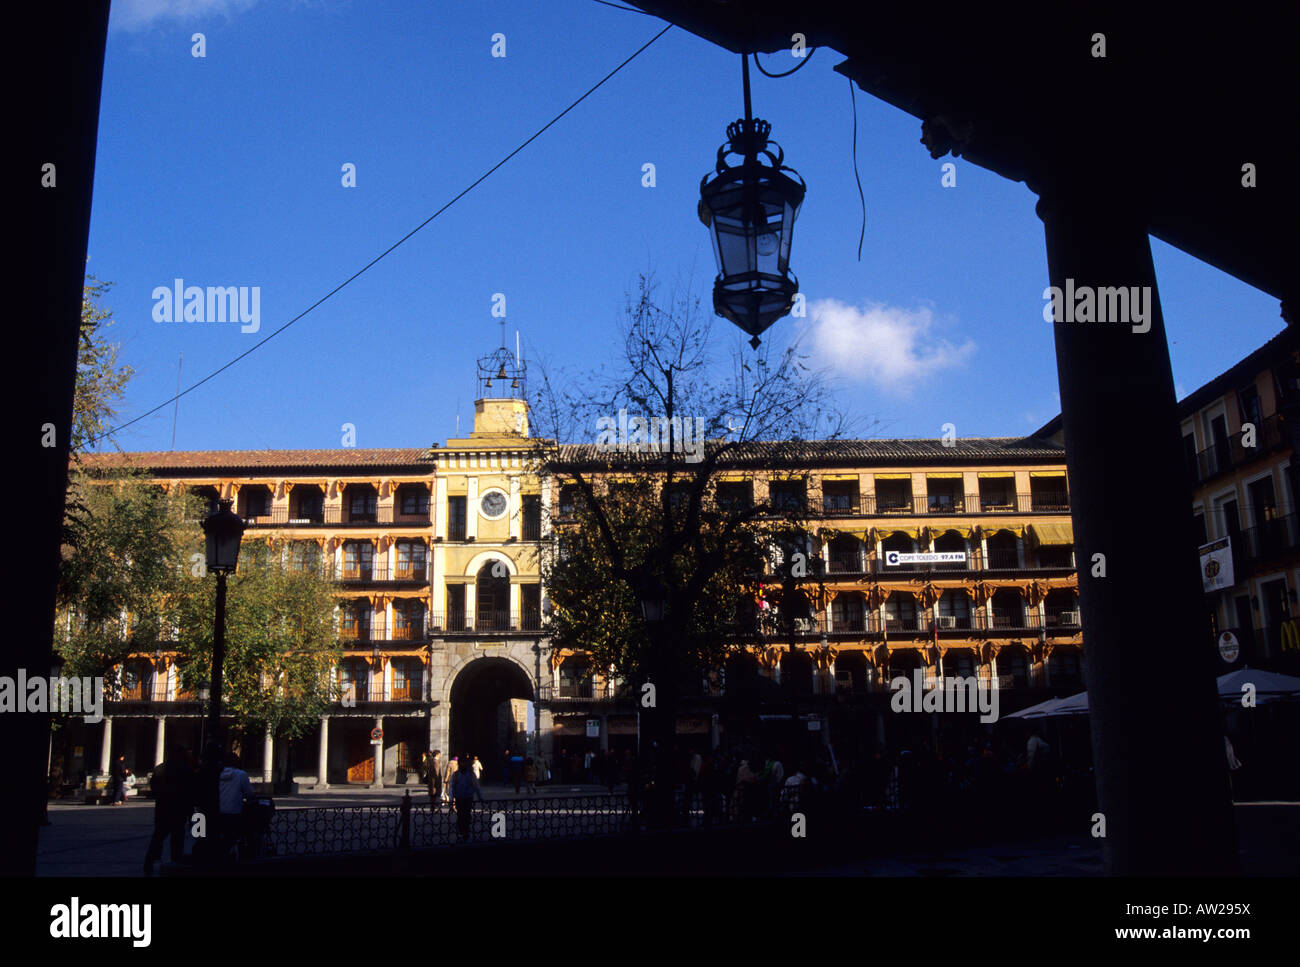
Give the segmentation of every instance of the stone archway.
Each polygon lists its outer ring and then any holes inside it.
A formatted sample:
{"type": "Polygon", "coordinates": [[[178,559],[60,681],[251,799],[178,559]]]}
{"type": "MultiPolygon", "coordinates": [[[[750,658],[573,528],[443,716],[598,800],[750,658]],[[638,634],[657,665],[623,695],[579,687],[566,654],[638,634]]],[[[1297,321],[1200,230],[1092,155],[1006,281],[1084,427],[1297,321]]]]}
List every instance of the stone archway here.
{"type": "Polygon", "coordinates": [[[450,718],[449,729],[450,751],[443,757],[477,755],[483,763],[488,777],[496,779],[503,750],[508,747],[522,751],[525,746],[519,709],[512,700],[534,700],[534,691],[528,676],[518,664],[506,658],[484,657],[469,661],[457,672],[449,691],[450,718]]]}

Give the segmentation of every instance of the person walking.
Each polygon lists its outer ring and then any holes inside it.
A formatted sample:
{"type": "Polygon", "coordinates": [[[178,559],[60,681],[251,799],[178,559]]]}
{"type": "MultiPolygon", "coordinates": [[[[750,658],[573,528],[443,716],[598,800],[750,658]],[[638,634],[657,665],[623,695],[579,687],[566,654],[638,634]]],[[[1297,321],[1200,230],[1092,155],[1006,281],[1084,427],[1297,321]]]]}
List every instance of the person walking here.
{"type": "Polygon", "coordinates": [[[255,794],[248,773],[241,768],[239,756],[232,752],[227,758],[225,767],[220,774],[218,786],[218,835],[221,846],[218,855],[224,857],[243,832],[244,802],[255,794]]]}
{"type": "Polygon", "coordinates": [[[426,754],[426,779],[431,806],[436,808],[441,805],[443,786],[443,767],[440,750],[433,750],[432,754],[426,754]]]}
{"type": "Polygon", "coordinates": [[[126,779],[131,771],[125,767],[124,755],[119,755],[112,763],[110,773],[110,801],[113,806],[124,805],[126,796],[126,779]]]}
{"type": "Polygon", "coordinates": [[[526,785],[528,795],[532,796],[537,794],[536,786],[538,771],[536,763],[532,757],[528,757],[525,761],[523,769],[523,778],[526,785]]]}
{"type": "Polygon", "coordinates": [[[476,783],[481,784],[481,778],[483,770],[483,765],[477,755],[472,757],[471,767],[476,783]]]}
{"type": "Polygon", "coordinates": [[[154,862],[161,858],[164,839],[170,837],[170,853],[173,864],[181,862],[184,851],[185,826],[194,805],[194,774],[188,762],[187,750],[178,744],[173,745],[166,760],[155,767],[150,782],[155,801],[154,830],[144,859],[144,873],[152,874],[154,862]]]}
{"type": "Polygon", "coordinates": [[[481,790],[471,767],[456,770],[451,786],[451,794],[457,817],[458,841],[464,841],[470,839],[473,806],[475,799],[482,801],[481,790]]]}
{"type": "Polygon", "coordinates": [[[516,752],[512,754],[510,761],[510,772],[511,778],[514,784],[516,796],[520,793],[524,763],[522,754],[516,752]]]}
{"type": "Polygon", "coordinates": [[[459,757],[453,756],[447,766],[443,778],[443,797],[444,801],[450,801],[452,790],[452,784],[459,769],[459,757]]]}

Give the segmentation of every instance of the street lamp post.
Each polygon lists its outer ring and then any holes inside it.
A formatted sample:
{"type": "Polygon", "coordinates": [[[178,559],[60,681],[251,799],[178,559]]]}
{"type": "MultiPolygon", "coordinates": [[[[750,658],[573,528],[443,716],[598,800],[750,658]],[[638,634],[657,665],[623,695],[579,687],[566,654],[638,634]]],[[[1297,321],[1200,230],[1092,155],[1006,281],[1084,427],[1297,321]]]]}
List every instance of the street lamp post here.
{"type": "Polygon", "coordinates": [[[212,666],[210,681],[210,733],[205,750],[205,790],[209,823],[217,820],[219,797],[219,782],[224,751],[221,717],[225,632],[226,578],[237,567],[240,542],[247,524],[231,510],[231,499],[220,500],[217,511],[203,520],[207,570],[217,575],[217,586],[214,625],[212,666]]]}
{"type": "MultiPolygon", "coordinates": [[[[664,698],[668,698],[676,682],[669,680],[671,674],[664,650],[666,646],[663,630],[668,608],[668,589],[654,577],[646,577],[638,590],[638,603],[650,643],[648,669],[648,679],[656,691],[650,731],[653,740],[666,740],[668,729],[665,719],[668,714],[675,715],[675,702],[668,700],[666,711],[664,698]]],[[[670,811],[667,804],[671,795],[671,779],[670,748],[658,747],[654,755],[654,791],[650,797],[648,817],[653,828],[666,826],[670,811]]],[[[644,743],[638,750],[642,763],[638,772],[644,773],[644,743]]],[[[635,782],[637,777],[633,776],[628,779],[635,782]]]]}

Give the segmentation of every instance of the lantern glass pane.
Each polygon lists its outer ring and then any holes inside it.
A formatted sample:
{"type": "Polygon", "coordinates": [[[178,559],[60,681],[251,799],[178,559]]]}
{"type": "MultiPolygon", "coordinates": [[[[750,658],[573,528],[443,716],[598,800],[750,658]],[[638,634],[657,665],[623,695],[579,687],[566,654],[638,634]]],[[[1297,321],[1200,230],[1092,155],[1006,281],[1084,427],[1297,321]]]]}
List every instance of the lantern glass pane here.
{"type": "Polygon", "coordinates": [[[720,271],[725,276],[738,275],[752,270],[753,263],[751,239],[744,234],[733,230],[723,231],[724,226],[719,225],[718,240],[721,262],[720,271]]]}

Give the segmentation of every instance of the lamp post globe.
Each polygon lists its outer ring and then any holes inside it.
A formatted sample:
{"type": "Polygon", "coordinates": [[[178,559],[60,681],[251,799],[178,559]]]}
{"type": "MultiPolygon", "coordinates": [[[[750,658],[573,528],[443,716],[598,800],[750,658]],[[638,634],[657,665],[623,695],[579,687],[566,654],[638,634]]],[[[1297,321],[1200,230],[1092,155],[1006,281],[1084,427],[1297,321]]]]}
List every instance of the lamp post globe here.
{"type": "Polygon", "coordinates": [[[232,573],[236,568],[242,536],[247,524],[231,510],[232,500],[224,499],[219,502],[217,511],[202,520],[202,528],[205,534],[206,564],[208,570],[220,574],[232,573]]]}

